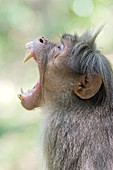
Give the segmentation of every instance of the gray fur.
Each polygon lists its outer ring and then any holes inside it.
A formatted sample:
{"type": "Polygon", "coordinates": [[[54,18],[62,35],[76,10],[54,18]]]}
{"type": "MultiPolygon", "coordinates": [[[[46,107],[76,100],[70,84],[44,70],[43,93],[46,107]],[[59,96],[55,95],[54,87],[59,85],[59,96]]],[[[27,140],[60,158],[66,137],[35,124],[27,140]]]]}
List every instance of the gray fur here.
{"type": "MultiPolygon", "coordinates": [[[[75,44],[72,50],[70,59],[67,64],[69,68],[80,74],[84,74],[91,75],[97,73],[102,77],[103,83],[102,87],[96,95],[92,98],[88,100],[82,100],[73,93],[63,92],[55,96],[55,100],[50,102],[44,107],[44,111],[48,114],[46,121],[44,137],[43,142],[44,153],[46,162],[46,169],[49,170],[113,170],[113,112],[112,108],[113,80],[113,73],[111,67],[109,63],[103,55],[97,50],[94,42],[97,36],[102,28],[92,36],[87,32],[80,37],[76,37],[75,44]]],[[[64,35],[63,38],[66,36],[71,36],[69,35],[64,35]]]]}

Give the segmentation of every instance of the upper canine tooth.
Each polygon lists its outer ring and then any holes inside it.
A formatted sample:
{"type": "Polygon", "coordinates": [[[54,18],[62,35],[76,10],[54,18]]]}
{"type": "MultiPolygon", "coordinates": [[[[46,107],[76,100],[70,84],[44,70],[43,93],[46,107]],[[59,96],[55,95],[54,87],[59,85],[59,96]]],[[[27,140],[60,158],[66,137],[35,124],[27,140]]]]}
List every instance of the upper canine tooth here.
{"type": "Polygon", "coordinates": [[[31,51],[29,51],[26,55],[23,62],[25,63],[27,61],[31,58],[33,57],[31,51]]]}
{"type": "Polygon", "coordinates": [[[26,52],[25,56],[30,52],[29,48],[26,52]]]}

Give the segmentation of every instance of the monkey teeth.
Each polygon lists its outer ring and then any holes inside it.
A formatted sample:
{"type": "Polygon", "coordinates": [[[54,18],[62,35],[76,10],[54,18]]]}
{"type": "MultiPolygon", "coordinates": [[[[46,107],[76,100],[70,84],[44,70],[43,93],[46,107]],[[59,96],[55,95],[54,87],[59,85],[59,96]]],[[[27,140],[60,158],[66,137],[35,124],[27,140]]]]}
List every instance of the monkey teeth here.
{"type": "Polygon", "coordinates": [[[25,98],[26,97],[21,94],[18,94],[18,97],[20,100],[24,100],[25,98]]]}
{"type": "Polygon", "coordinates": [[[26,53],[25,57],[23,62],[25,63],[26,62],[30,59],[33,58],[33,42],[31,41],[30,43],[29,41],[26,45],[26,47],[28,50],[26,53]]]}
{"type": "Polygon", "coordinates": [[[21,87],[21,94],[25,93],[24,92],[24,91],[21,87]]]}
{"type": "Polygon", "coordinates": [[[18,94],[18,98],[21,100],[23,100],[27,97],[31,96],[33,93],[35,89],[34,88],[31,90],[29,90],[25,93],[21,87],[21,91],[20,89],[21,93],[22,94],[18,94]]]}
{"type": "MultiPolygon", "coordinates": [[[[21,101],[21,103],[26,109],[31,110],[34,106],[34,102],[37,102],[38,99],[40,94],[40,88],[41,84],[40,81],[40,77],[39,75],[39,79],[38,81],[32,89],[27,91],[28,92],[24,92],[22,88],[21,89],[19,95],[18,93],[18,97],[21,101]]],[[[35,45],[33,41],[26,43],[27,53],[26,51],[25,57],[23,61],[24,63],[28,61],[28,60],[32,58],[37,62],[37,66],[39,64],[38,61],[38,60],[35,54],[35,45]]]]}
{"type": "Polygon", "coordinates": [[[29,49],[26,54],[23,62],[25,63],[26,62],[31,58],[33,57],[31,51],[29,49]]]}

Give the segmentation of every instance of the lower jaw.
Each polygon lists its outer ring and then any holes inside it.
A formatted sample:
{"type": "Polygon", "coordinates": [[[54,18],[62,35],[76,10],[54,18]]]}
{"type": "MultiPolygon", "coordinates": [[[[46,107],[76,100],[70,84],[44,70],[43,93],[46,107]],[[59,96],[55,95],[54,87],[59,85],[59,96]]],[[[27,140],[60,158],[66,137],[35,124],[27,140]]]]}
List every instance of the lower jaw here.
{"type": "Polygon", "coordinates": [[[28,94],[28,95],[25,96],[23,100],[21,100],[21,102],[24,108],[28,109],[26,110],[31,110],[37,107],[39,107],[40,99],[40,95],[41,97],[40,92],[40,82],[37,82],[37,83],[34,87],[28,94]]]}

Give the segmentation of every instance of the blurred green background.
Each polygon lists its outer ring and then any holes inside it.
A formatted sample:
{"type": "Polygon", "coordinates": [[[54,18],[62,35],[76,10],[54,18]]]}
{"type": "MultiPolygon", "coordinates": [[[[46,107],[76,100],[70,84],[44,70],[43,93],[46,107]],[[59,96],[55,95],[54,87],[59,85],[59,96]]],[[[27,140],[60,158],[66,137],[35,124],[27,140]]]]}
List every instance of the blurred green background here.
{"type": "Polygon", "coordinates": [[[24,55],[26,51],[25,47],[25,43],[32,40],[37,37],[43,36],[52,40],[58,41],[60,35],[66,32],[74,34],[76,32],[80,34],[88,28],[90,27],[95,29],[104,23],[105,25],[97,40],[97,43],[100,50],[109,57],[109,58],[112,63],[113,41],[113,0],[0,0],[0,170],[39,170],[40,156],[40,151],[38,148],[39,139],[38,136],[39,131],[39,127],[41,120],[44,115],[39,108],[32,111],[28,111],[23,108],[22,107],[18,98],[17,99],[17,95],[20,91],[20,89],[22,86],[25,90],[30,88],[36,83],[38,75],[36,63],[31,60],[27,63],[23,64],[24,55]]]}

